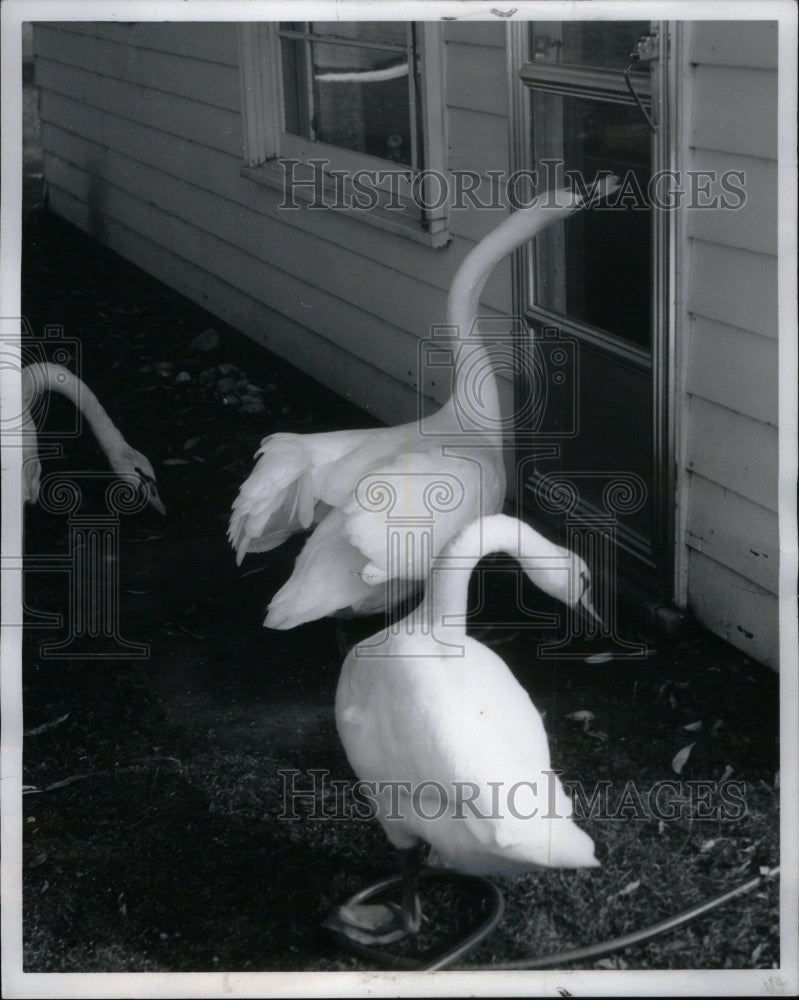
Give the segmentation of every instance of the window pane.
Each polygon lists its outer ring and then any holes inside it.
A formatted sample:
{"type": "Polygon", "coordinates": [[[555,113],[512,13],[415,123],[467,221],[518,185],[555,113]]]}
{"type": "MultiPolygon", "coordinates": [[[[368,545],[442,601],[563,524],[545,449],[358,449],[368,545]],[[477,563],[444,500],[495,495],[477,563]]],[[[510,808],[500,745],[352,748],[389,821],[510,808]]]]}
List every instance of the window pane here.
{"type": "MultiPolygon", "coordinates": [[[[579,213],[545,231],[537,240],[534,302],[551,312],[567,315],[648,349],[650,345],[652,270],[650,210],[636,201],[636,191],[645,196],[651,172],[651,141],[649,129],[637,108],[582,98],[553,95],[533,90],[533,110],[535,157],[540,179],[547,176],[541,161],[547,159],[562,161],[565,170],[577,170],[588,184],[599,171],[610,171],[628,182],[625,189],[634,191],[622,208],[579,213]]],[[[549,186],[562,185],[566,179],[560,170],[549,186]]]]}
{"type": "Polygon", "coordinates": [[[407,165],[415,165],[411,95],[409,87],[409,69],[414,70],[406,22],[283,22],[280,29],[302,32],[308,41],[283,37],[282,44],[285,124],[287,131],[311,139],[407,165]],[[322,35],[326,41],[311,40],[322,35]]]}
{"type": "Polygon", "coordinates": [[[630,63],[630,55],[641,35],[649,33],[649,21],[610,22],[594,21],[590,22],[539,22],[534,25],[533,40],[534,59],[599,67],[623,69],[630,63]]]}
{"type": "Polygon", "coordinates": [[[411,164],[411,131],[407,55],[366,48],[313,43],[314,94],[316,138],[320,141],[348,149],[407,164],[411,164]]]}

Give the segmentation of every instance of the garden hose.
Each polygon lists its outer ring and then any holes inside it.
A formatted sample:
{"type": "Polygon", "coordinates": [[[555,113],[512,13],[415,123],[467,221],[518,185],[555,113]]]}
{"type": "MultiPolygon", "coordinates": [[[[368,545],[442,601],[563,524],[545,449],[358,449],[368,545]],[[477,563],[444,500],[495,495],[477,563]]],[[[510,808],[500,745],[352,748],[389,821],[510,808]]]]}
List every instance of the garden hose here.
{"type": "MultiPolygon", "coordinates": [[[[642,943],[661,934],[669,932],[758,887],[777,876],[781,870],[778,866],[764,872],[744,883],[646,928],[590,945],[555,953],[490,964],[466,964],[459,966],[459,971],[497,971],[542,969],[585,961],[642,943]]],[[[467,878],[480,885],[486,891],[492,908],[483,924],[455,946],[429,963],[399,956],[358,944],[340,935],[341,940],[352,950],[372,961],[391,969],[435,971],[450,967],[470,951],[497,926],[503,911],[502,896],[493,884],[486,879],[473,876],[455,876],[449,872],[450,877],[467,878]]],[[[380,892],[399,884],[401,878],[393,876],[362,890],[349,900],[350,904],[361,903],[380,892]]],[[[441,875],[439,871],[431,869],[430,874],[441,875]]]]}

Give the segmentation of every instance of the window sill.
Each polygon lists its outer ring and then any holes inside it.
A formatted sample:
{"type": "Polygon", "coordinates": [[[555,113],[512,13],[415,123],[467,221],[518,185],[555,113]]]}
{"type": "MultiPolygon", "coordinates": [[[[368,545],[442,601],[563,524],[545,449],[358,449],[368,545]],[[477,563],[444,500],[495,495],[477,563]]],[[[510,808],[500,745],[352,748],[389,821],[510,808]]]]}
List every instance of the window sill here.
{"type": "MultiPolygon", "coordinates": [[[[345,198],[342,204],[341,191],[336,189],[332,181],[326,181],[322,188],[322,198],[320,203],[317,190],[313,188],[310,181],[296,181],[290,194],[293,204],[283,204],[287,210],[300,209],[302,204],[310,210],[321,210],[338,212],[374,227],[411,240],[421,245],[437,249],[450,242],[450,235],[446,226],[439,219],[436,224],[440,227],[435,233],[423,229],[419,220],[412,212],[412,206],[390,209],[380,205],[368,208],[349,203],[351,199],[345,198]]],[[[240,171],[241,176],[284,193],[284,203],[287,199],[284,169],[277,160],[270,160],[255,166],[243,165],[240,171]]]]}

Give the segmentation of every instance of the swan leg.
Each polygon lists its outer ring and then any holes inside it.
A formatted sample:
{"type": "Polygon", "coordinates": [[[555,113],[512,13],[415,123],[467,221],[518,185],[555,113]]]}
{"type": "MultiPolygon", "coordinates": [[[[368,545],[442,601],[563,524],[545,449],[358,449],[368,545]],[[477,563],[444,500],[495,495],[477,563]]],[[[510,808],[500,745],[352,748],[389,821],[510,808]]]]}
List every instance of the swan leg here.
{"type": "Polygon", "coordinates": [[[421,906],[418,893],[418,857],[415,847],[399,851],[399,866],[401,878],[401,904],[392,903],[380,904],[353,903],[334,908],[322,925],[362,945],[373,945],[393,943],[419,931],[421,923],[421,906]]]}
{"type": "Polygon", "coordinates": [[[408,934],[418,933],[421,923],[421,905],[418,892],[418,875],[419,869],[418,854],[416,848],[410,848],[399,851],[399,866],[402,879],[402,916],[405,929],[408,934]]]}

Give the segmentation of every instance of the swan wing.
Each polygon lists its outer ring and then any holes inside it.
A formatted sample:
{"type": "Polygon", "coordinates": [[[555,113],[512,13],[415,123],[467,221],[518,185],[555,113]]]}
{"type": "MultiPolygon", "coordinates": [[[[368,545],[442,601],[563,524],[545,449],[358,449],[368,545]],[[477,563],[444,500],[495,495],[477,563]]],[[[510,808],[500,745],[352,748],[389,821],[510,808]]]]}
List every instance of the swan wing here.
{"type": "Polygon", "coordinates": [[[264,439],[255,457],[256,463],[250,475],[242,485],[232,507],[228,535],[240,564],[247,552],[266,552],[276,547],[296,532],[307,529],[330,509],[340,507],[351,498],[357,481],[370,466],[392,455],[407,436],[407,426],[392,428],[370,428],[301,435],[280,432],[264,439]]]}
{"type": "Polygon", "coordinates": [[[363,487],[343,509],[346,518],[345,531],[350,543],[362,552],[366,560],[365,579],[379,583],[392,578],[423,580],[429,575],[430,561],[458,531],[477,518],[501,511],[505,493],[505,479],[502,458],[491,449],[476,449],[473,456],[467,457],[442,454],[439,446],[404,452],[391,463],[373,468],[361,481],[363,487]]]}
{"type": "Polygon", "coordinates": [[[343,516],[339,510],[332,510],[326,516],[307,540],[297,559],[291,576],[271,601],[264,624],[268,628],[286,629],[352,608],[356,608],[368,601],[376,602],[375,608],[365,607],[363,613],[384,607],[385,595],[383,589],[376,592],[361,579],[364,562],[363,555],[349,543],[341,529],[343,516]]]}

